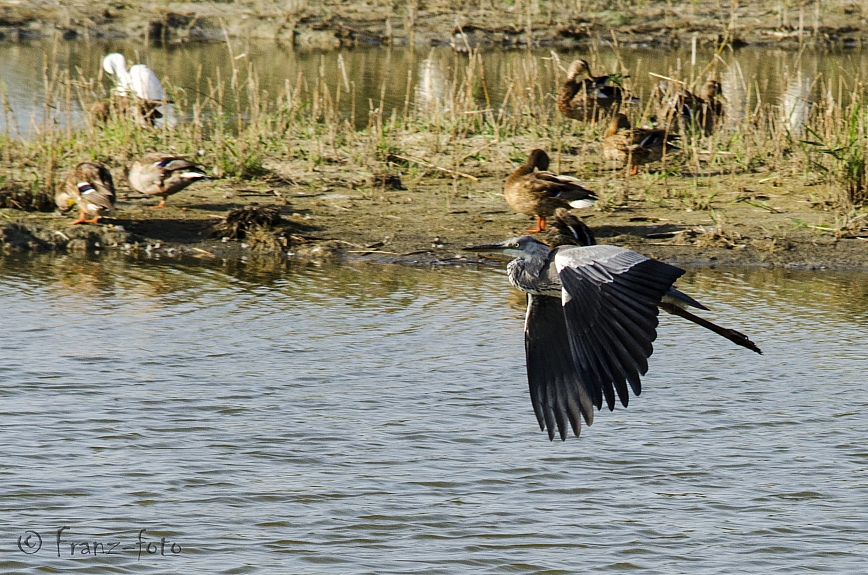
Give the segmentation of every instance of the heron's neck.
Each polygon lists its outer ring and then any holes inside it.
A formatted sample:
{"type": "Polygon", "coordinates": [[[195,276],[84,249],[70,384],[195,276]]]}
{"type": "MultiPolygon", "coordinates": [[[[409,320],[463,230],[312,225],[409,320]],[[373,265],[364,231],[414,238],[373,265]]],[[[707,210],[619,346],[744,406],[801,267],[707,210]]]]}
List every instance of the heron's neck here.
{"type": "Polygon", "coordinates": [[[538,293],[539,289],[538,285],[540,274],[546,263],[546,258],[535,258],[531,259],[517,258],[509,263],[507,267],[507,273],[510,283],[515,287],[523,291],[531,293],[538,293]]]}

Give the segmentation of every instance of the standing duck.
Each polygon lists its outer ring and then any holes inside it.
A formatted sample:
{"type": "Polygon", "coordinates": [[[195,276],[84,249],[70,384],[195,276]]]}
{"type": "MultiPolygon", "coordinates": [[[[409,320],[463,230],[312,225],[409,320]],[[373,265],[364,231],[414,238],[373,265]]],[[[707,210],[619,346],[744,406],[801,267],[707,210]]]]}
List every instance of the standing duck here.
{"type": "Polygon", "coordinates": [[[525,163],[517,168],[507,179],[504,190],[504,196],[509,206],[517,212],[535,216],[537,220],[536,228],[528,230],[529,234],[545,231],[545,218],[553,215],[556,209],[571,207],[575,208],[590,207],[596,200],[595,194],[581,186],[578,179],[568,176],[558,175],[548,171],[550,160],[546,152],[540,149],[533,149],[529,155],[525,163]]]}
{"type": "Polygon", "coordinates": [[[658,118],[666,118],[667,125],[671,125],[674,119],[684,124],[684,128],[693,127],[702,130],[703,134],[710,135],[720,123],[724,116],[723,104],[718,98],[722,92],[721,84],[714,80],[710,80],[704,86],[699,96],[682,88],[675,95],[668,94],[668,89],[661,82],[661,91],[666,95],[658,112],[658,118]]]}
{"type": "Polygon", "coordinates": [[[625,97],[622,88],[615,86],[607,85],[610,80],[616,77],[612,75],[600,76],[592,76],[587,61],[579,59],[573,62],[568,70],[566,81],[560,89],[557,100],[557,106],[562,115],[568,118],[586,121],[609,112],[612,108],[616,108],[623,102],[632,102],[636,99],[625,97]]]}
{"type": "Polygon", "coordinates": [[[206,178],[206,174],[202,168],[180,156],[162,153],[149,153],[133,163],[128,174],[128,181],[131,188],[140,194],[163,197],[160,202],[155,208],[163,208],[169,195],[179,192],[194,182],[206,178]]]}
{"type": "Polygon", "coordinates": [[[77,165],[67,177],[55,197],[55,203],[61,211],[68,211],[73,205],[77,204],[80,210],[80,217],[71,224],[98,223],[99,217],[105,212],[113,212],[116,196],[112,176],[108,169],[99,163],[84,162],[77,165]],[[93,219],[86,219],[87,214],[93,214],[93,219]]]}
{"type": "Polygon", "coordinates": [[[623,113],[619,113],[613,119],[604,136],[603,143],[603,154],[606,159],[630,164],[630,175],[636,175],[639,165],[645,164],[661,160],[665,153],[670,153],[680,150],[672,142],[677,140],[679,136],[662,129],[632,128],[628,118],[623,113]]]}

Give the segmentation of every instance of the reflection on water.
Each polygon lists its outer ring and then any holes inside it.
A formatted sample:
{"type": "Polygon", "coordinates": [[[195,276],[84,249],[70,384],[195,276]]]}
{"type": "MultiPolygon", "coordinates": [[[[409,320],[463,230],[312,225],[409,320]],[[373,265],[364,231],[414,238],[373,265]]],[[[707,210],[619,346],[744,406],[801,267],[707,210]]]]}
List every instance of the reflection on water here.
{"type": "MultiPolygon", "coordinates": [[[[373,47],[323,53],[294,51],[291,46],[269,41],[237,41],[233,42],[232,58],[224,43],[196,43],[164,46],[143,46],[131,41],[69,42],[55,43],[0,43],[0,75],[5,83],[12,112],[9,131],[26,133],[41,121],[44,103],[43,57],[47,54],[56,61],[58,68],[72,70],[74,78],[79,70],[86,79],[100,77],[102,56],[115,50],[126,55],[129,61],[149,65],[181,101],[191,103],[207,97],[209,83],[230,82],[234,64],[244,78],[250,66],[255,72],[261,88],[273,97],[284,92],[287,86],[299,86],[309,95],[321,78],[330,91],[355,92],[355,98],[340,97],[339,108],[344,117],[354,117],[361,128],[367,124],[366,109],[378,107],[382,95],[385,115],[402,112],[409,93],[412,108],[425,115],[442,105],[450,83],[459,83],[468,56],[445,48],[427,50],[403,48],[373,47]],[[353,101],[358,109],[353,115],[353,101]]],[[[739,49],[719,63],[718,71],[729,110],[736,116],[757,102],[779,102],[786,117],[794,120],[803,115],[802,108],[813,97],[812,86],[838,87],[840,79],[850,89],[853,79],[868,76],[868,61],[862,52],[789,52],[771,49],[739,49]]],[[[689,62],[690,51],[655,49],[621,50],[620,56],[630,76],[627,81],[638,96],[648,98],[655,82],[647,73],[690,75],[681,62],[689,62]]],[[[529,58],[527,51],[490,51],[482,53],[486,87],[477,96],[483,106],[486,92],[491,103],[502,102],[514,74],[529,58]]],[[[576,52],[559,54],[564,66],[574,57],[590,59],[594,71],[615,71],[619,60],[613,51],[603,49],[598,53],[576,52]]],[[[540,65],[541,81],[553,94],[557,86],[549,51],[535,51],[531,55],[540,65]]],[[[700,51],[695,72],[699,72],[714,53],[700,51]]],[[[74,96],[72,104],[73,120],[81,122],[81,113],[74,96]]],[[[58,121],[66,121],[65,110],[55,111],[58,121]]],[[[103,78],[100,91],[106,92],[111,83],[103,78]]],[[[226,98],[227,110],[234,105],[233,98],[226,98]]]]}
{"type": "Polygon", "coordinates": [[[783,123],[791,133],[798,134],[802,132],[803,126],[808,116],[810,105],[809,101],[811,88],[811,82],[806,80],[803,76],[800,69],[790,81],[785,91],[781,96],[781,110],[783,123]]]}
{"type": "Polygon", "coordinates": [[[626,409],[601,413],[582,438],[550,443],[537,428],[526,390],[522,340],[523,311],[510,306],[514,294],[499,269],[349,265],[334,267],[195,267],[180,263],[45,256],[0,260],[3,347],[0,436],[4,557],[0,573],[133,571],[140,568],[179,573],[446,573],[463,572],[520,573],[593,571],[672,573],[794,572],[859,573],[866,561],[866,414],[864,333],[868,324],[868,279],[863,274],[794,272],[781,270],[689,271],[678,285],[714,309],[713,319],[746,331],[766,352],[758,357],[677,318],[663,317],[643,394],[626,409]],[[142,528],[151,539],[178,542],[183,550],[175,557],[95,556],[56,557],[54,531],[68,525],[64,541],[117,539],[131,545],[142,528]],[[42,532],[46,549],[27,556],[14,543],[28,529],[42,532]]]}
{"type": "Polygon", "coordinates": [[[743,117],[747,108],[747,86],[742,72],[740,66],[729,66],[722,72],[721,79],[721,89],[724,101],[725,101],[726,121],[732,124],[737,124],[739,120],[743,117]]]}
{"type": "Polygon", "coordinates": [[[426,58],[420,64],[417,84],[415,90],[415,101],[418,112],[428,114],[437,113],[438,109],[438,105],[443,99],[445,94],[444,89],[445,85],[443,71],[436,59],[434,58],[433,53],[426,58]]]}

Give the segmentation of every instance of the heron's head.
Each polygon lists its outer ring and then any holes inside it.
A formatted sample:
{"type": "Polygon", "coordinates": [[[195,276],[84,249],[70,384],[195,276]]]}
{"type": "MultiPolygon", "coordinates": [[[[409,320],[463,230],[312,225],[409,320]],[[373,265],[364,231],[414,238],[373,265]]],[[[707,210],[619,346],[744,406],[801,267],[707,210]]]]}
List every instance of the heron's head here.
{"type": "Polygon", "coordinates": [[[570,66],[567,73],[567,80],[574,80],[583,75],[590,75],[590,71],[588,63],[584,59],[580,59],[573,62],[570,66]]]}
{"type": "Polygon", "coordinates": [[[545,244],[528,235],[524,235],[496,243],[473,246],[469,246],[463,249],[469,251],[500,254],[514,258],[530,260],[541,258],[544,259],[548,257],[550,248],[545,244]]]}
{"type": "Polygon", "coordinates": [[[127,71],[127,69],[125,57],[119,53],[110,53],[103,58],[103,67],[106,72],[114,76],[119,76],[127,71]]]}

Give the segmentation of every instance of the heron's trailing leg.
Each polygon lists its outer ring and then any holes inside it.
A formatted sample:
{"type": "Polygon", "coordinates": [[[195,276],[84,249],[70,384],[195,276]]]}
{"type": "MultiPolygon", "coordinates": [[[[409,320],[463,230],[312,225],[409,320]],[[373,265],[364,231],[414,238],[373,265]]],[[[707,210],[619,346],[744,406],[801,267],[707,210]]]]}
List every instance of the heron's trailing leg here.
{"type": "Polygon", "coordinates": [[[724,328],[691,313],[675,304],[661,302],[657,306],[671,314],[684,318],[716,333],[736,344],[751,350],[762,355],[760,348],[755,344],[744,334],[734,329],[724,328]]]}

